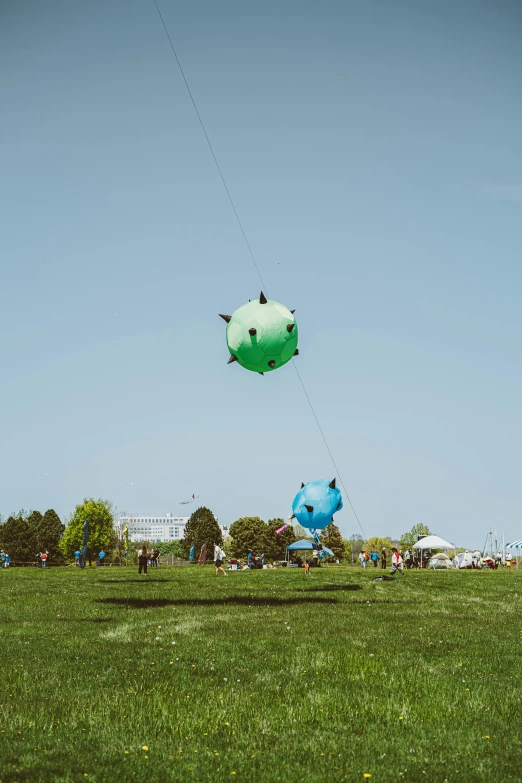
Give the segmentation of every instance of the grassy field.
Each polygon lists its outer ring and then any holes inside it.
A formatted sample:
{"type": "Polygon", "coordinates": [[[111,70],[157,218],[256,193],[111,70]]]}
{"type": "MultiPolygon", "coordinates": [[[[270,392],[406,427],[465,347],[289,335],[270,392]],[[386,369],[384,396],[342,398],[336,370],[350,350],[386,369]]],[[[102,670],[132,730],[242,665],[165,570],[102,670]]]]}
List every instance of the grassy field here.
{"type": "Polygon", "coordinates": [[[410,572],[395,582],[373,583],[375,572],[333,566],[313,571],[307,578],[302,570],[241,572],[215,578],[213,568],[161,568],[139,578],[134,568],[77,569],[12,569],[0,571],[1,666],[0,671],[0,781],[219,781],[223,780],[288,781],[449,781],[521,781],[522,773],[521,738],[522,572],[410,572]]]}

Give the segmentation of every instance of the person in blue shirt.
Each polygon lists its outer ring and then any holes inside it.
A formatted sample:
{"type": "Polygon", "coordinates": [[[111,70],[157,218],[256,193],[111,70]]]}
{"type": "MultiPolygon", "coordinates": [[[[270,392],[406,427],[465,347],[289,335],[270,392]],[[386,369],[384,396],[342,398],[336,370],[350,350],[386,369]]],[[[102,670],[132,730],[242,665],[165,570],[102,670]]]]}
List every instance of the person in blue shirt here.
{"type": "Polygon", "coordinates": [[[374,567],[377,568],[378,566],[378,561],[380,560],[380,556],[378,554],[375,550],[372,550],[370,554],[370,558],[373,563],[374,567]]]}
{"type": "Polygon", "coordinates": [[[255,562],[255,557],[254,553],[250,548],[248,551],[248,555],[247,560],[248,568],[254,568],[255,562]]]}
{"type": "Polygon", "coordinates": [[[6,554],[3,549],[1,550],[0,551],[0,560],[1,562],[0,567],[5,568],[6,554]]]}
{"type": "Polygon", "coordinates": [[[75,566],[79,567],[79,562],[81,554],[80,550],[76,550],[74,553],[75,561],[75,566]]]}
{"type": "Polygon", "coordinates": [[[98,558],[99,562],[98,563],[99,566],[104,566],[104,561],[106,554],[103,550],[99,552],[98,558]]]}

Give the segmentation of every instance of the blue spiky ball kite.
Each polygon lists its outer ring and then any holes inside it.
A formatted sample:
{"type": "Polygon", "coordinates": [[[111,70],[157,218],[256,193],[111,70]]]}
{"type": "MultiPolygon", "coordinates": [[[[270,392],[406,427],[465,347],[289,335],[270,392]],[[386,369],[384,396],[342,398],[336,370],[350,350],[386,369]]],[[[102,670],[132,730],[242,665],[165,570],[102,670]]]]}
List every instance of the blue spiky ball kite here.
{"type": "Polygon", "coordinates": [[[304,527],[311,530],[321,530],[333,522],[333,514],[342,508],[343,504],[341,492],[336,486],[335,478],[330,482],[324,479],[314,480],[303,485],[295,497],[292,506],[292,516],[304,527]]]}

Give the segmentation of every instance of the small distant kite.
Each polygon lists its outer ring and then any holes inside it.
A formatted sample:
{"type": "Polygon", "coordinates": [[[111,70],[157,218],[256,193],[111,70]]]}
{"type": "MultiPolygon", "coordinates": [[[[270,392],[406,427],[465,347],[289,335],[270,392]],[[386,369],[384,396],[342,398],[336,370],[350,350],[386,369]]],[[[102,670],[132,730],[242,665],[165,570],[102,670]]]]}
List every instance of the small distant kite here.
{"type": "Polygon", "coordinates": [[[289,524],[285,524],[274,532],[277,534],[279,534],[283,532],[291,526],[289,524]]]}
{"type": "Polygon", "coordinates": [[[196,494],[192,494],[191,499],[187,500],[188,501],[183,501],[178,504],[183,505],[184,505],[192,503],[197,499],[201,496],[200,495],[196,496],[194,495],[196,494]]]}

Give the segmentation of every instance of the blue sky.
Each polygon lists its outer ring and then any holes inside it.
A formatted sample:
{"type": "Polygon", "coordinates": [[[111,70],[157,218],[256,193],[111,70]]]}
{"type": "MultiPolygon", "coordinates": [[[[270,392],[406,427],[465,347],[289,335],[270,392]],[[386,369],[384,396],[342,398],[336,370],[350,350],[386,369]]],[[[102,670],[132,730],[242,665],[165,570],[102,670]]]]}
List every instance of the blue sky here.
{"type": "MultiPolygon", "coordinates": [[[[365,533],[399,535],[418,521],[460,545],[482,545],[489,525],[509,538],[522,536],[520,466],[522,434],[521,328],[522,108],[521,7],[514,2],[326,2],[162,2],[161,8],[271,297],[296,310],[300,333],[299,369],[365,533]]],[[[85,496],[108,498],[121,510],[157,513],[184,510],[178,503],[196,491],[224,524],[244,515],[286,516],[300,482],[335,474],[291,364],[263,378],[226,363],[225,324],[218,318],[258,295],[261,287],[151,0],[21,2],[0,4],[1,199],[0,416],[0,511],[53,507],[64,516],[85,496]]],[[[359,530],[347,502],[336,520],[346,536],[359,530]]]]}

